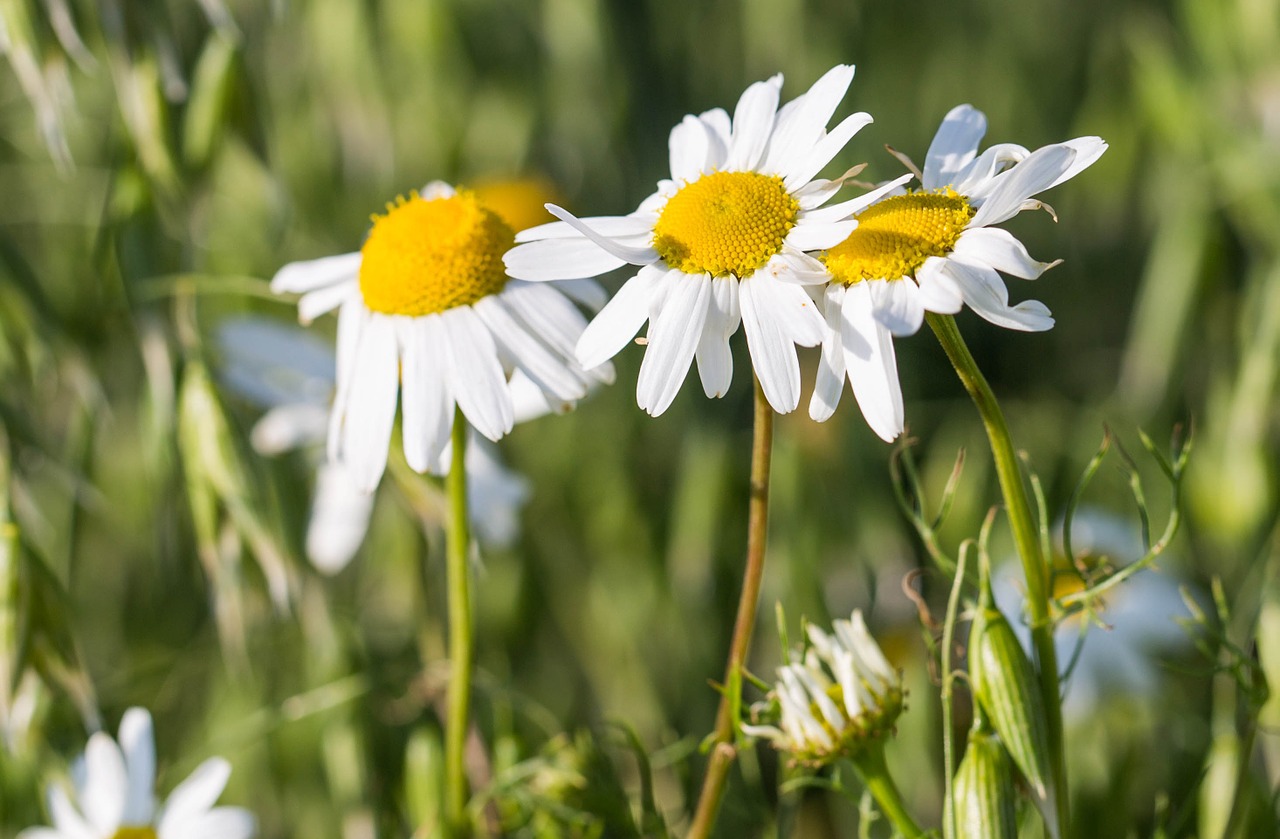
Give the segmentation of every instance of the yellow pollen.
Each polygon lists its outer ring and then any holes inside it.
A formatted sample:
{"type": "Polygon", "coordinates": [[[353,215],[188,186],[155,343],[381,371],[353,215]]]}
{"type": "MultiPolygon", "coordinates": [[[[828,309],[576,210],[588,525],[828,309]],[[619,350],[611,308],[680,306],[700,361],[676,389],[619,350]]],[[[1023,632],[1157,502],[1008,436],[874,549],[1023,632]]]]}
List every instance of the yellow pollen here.
{"type": "Polygon", "coordinates": [[[467,191],[459,191],[455,196],[427,199],[416,194],[387,205],[388,214],[372,216],[374,224],[362,249],[359,285],[366,306],[373,311],[393,315],[421,316],[472,303],[502,290],[508,280],[501,257],[514,243],[514,234],[510,226],[467,191]]]}
{"type": "Polygon", "coordinates": [[[655,226],[654,247],[669,266],[689,274],[733,275],[740,278],[749,276],[762,267],[779,251],[788,232],[795,226],[799,212],[798,202],[788,193],[781,178],[752,172],[715,172],[685,185],[666,203],[655,226]]]}
{"type": "Polygon", "coordinates": [[[858,226],[845,241],[827,251],[821,258],[836,281],[848,285],[869,279],[895,280],[905,277],[913,277],[929,256],[944,256],[953,250],[956,242],[975,212],[966,199],[950,188],[936,191],[911,193],[890,198],[873,205],[858,216],[858,226]]]}
{"type": "Polygon", "coordinates": [[[151,827],[135,827],[125,826],[118,829],[110,839],[157,839],[157,832],[151,827]]]}

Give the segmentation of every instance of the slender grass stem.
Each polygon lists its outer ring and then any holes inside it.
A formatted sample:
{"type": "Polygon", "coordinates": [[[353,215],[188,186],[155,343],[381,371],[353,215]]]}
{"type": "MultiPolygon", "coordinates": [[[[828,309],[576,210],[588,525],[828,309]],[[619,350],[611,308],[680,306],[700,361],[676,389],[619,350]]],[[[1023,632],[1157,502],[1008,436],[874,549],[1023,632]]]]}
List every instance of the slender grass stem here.
{"type": "Polygon", "coordinates": [[[879,741],[870,745],[868,749],[853,762],[864,784],[884,814],[894,826],[897,832],[908,839],[924,836],[924,831],[915,821],[909,812],[899,790],[889,773],[885,759],[883,742],[879,741]]]}
{"type": "Polygon", "coordinates": [[[748,521],[747,553],[741,593],[724,678],[724,691],[719,706],[713,738],[714,745],[691,827],[685,839],[706,839],[714,826],[731,766],[736,757],[734,746],[736,717],[740,699],[741,673],[749,648],[757,611],[763,573],[767,535],[768,497],[774,414],[757,379],[754,388],[754,416],[748,521]]]}
{"type": "Polygon", "coordinates": [[[1041,551],[1038,529],[1030,508],[1018,461],[1003,414],[988,383],[976,364],[951,316],[928,313],[926,317],[963,384],[978,408],[988,435],[1000,485],[1015,543],[1026,578],[1028,613],[1049,731],[1050,767],[1060,836],[1069,836],[1069,794],[1066,770],[1058,666],[1049,609],[1046,560],[1041,551]]]}
{"type": "Polygon", "coordinates": [[[464,839],[472,834],[466,808],[469,794],[465,765],[465,746],[468,732],[474,643],[469,570],[470,540],[465,459],[467,422],[460,409],[455,414],[452,430],[452,459],[446,483],[449,500],[449,527],[447,533],[447,568],[450,674],[445,733],[445,784],[444,813],[447,832],[454,839],[464,839]]]}

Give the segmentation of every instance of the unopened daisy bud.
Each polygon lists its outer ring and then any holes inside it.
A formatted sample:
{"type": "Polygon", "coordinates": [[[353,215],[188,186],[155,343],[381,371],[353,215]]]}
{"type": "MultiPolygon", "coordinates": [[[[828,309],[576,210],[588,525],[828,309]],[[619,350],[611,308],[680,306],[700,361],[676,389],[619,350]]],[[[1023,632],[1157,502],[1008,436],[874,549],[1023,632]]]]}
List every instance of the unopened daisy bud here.
{"type": "Polygon", "coordinates": [[[1017,836],[1012,767],[1008,754],[993,732],[985,727],[976,727],[970,732],[964,757],[955,775],[952,791],[952,804],[955,816],[955,839],[1013,839],[1017,836]]]}
{"type": "Polygon", "coordinates": [[[990,591],[989,579],[984,579],[982,596],[972,624],[969,643],[969,677],[974,697],[988,717],[1014,761],[1040,799],[1046,799],[1049,749],[1045,714],[1033,668],[1007,619],[995,606],[990,591]]]}
{"type": "Polygon", "coordinates": [[[808,627],[810,646],[801,660],[778,668],[779,681],[773,693],[777,703],[778,725],[742,725],[743,732],[771,740],[777,749],[789,752],[797,762],[817,767],[842,757],[855,758],[890,731],[903,706],[903,691],[899,674],[887,661],[867,629],[860,612],[855,609],[850,620],[837,620],[830,635],[815,626],[808,627]]]}

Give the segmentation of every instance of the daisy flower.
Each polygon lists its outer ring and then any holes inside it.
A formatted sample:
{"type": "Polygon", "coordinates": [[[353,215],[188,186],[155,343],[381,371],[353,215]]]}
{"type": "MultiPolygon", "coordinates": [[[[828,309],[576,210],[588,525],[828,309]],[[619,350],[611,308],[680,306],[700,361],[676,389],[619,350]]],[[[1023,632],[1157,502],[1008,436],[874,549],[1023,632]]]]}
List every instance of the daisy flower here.
{"type": "Polygon", "coordinates": [[[50,786],[46,798],[54,827],[32,827],[20,832],[18,839],[247,839],[256,833],[254,816],[242,808],[213,806],[226,784],[231,771],[228,763],[219,757],[206,760],[171,793],[164,805],[157,806],[153,789],[156,762],[151,715],[143,708],[131,708],[125,713],[120,726],[118,743],[103,732],[91,735],[85,752],[72,768],[73,795],[60,785],[50,786]]]}
{"type": "Polygon", "coordinates": [[[772,694],[777,699],[778,725],[741,725],[743,732],[770,740],[777,748],[790,753],[800,763],[820,767],[840,757],[856,757],[865,746],[891,730],[903,707],[903,691],[900,674],[891,666],[869,632],[860,611],[855,609],[849,620],[836,620],[831,635],[815,626],[808,625],[809,646],[802,659],[778,668],[779,680],[772,694]]]}
{"type": "Polygon", "coordinates": [[[511,280],[500,259],[515,239],[511,225],[471,193],[436,181],[378,215],[360,252],[285,265],[272,280],[273,291],[302,293],[298,313],[303,323],[338,308],[336,393],[328,431],[329,458],[345,465],[359,488],[373,490],[385,468],[398,402],[401,406],[405,461],[418,472],[429,471],[448,443],[456,407],[482,436],[496,441],[512,429],[516,415],[508,380],[514,370],[521,370],[553,404],[572,403],[586,395],[589,384],[613,380],[610,364],[587,371],[572,356],[587,321],[570,300],[591,304],[603,295],[594,283],[548,285],[511,280]]]}
{"type": "MultiPolygon", "coordinates": [[[[256,452],[271,457],[292,450],[321,448],[326,438],[334,386],[334,353],[324,341],[294,327],[287,327],[266,318],[240,317],[222,322],[217,333],[223,357],[222,375],[228,386],[267,410],[251,430],[250,440],[256,452]]],[[[375,496],[358,488],[341,462],[318,463],[315,490],[305,538],[306,556],[318,570],[333,575],[347,566],[365,539],[373,509],[375,496]]],[[[472,435],[466,450],[468,508],[478,540],[493,547],[509,547],[519,535],[519,514],[531,491],[527,479],[504,466],[496,445],[472,435]]],[[[516,424],[564,408],[548,403],[541,389],[517,369],[510,382],[516,424]]],[[[450,446],[446,446],[439,461],[430,466],[432,474],[446,475],[450,466],[450,446]]]]}
{"type": "Polygon", "coordinates": [[[813,180],[817,174],[872,117],[860,112],[843,119],[828,133],[826,127],[853,78],[854,67],[841,65],[829,71],[801,96],[779,108],[782,75],[751,85],[741,96],[732,119],[721,108],[686,117],[671,131],[669,143],[671,176],[629,216],[579,219],[552,204],[547,208],[562,220],[518,234],[519,245],[504,256],[511,276],[533,281],[593,277],[628,264],[641,267],[587,327],[577,345],[577,360],[588,369],[615,356],[648,321],[647,346],[637,381],[638,406],[655,416],[668,409],[696,356],[702,387],[710,398],[724,395],[732,379],[730,336],[743,324],[754,369],[771,406],[780,413],[793,410],[799,401],[800,379],[796,345],[816,346],[822,338],[822,321],[813,302],[793,280],[822,272],[822,265],[803,252],[835,246],[856,226],[849,207],[819,209],[838,191],[841,181],[813,180]]]}
{"type": "Polygon", "coordinates": [[[1054,265],[1033,260],[1019,240],[995,226],[1023,210],[1046,207],[1032,197],[1067,180],[1095,162],[1108,147],[1099,137],[1083,137],[1029,151],[1015,144],[998,144],[978,155],[977,147],[986,130],[986,116],[967,104],[949,111],[928,149],[919,192],[877,190],[876,199],[853,214],[858,226],[845,240],[820,255],[827,283],[821,294],[825,322],[821,358],[809,413],[818,422],[829,418],[837,406],[846,376],[870,427],[885,440],[893,440],[903,429],[903,404],[891,336],[911,335],[919,329],[926,311],[952,315],[966,305],[995,325],[1026,331],[1045,331],[1054,325],[1047,307],[1035,300],[1009,305],[1008,291],[997,271],[1032,280],[1054,265]]]}

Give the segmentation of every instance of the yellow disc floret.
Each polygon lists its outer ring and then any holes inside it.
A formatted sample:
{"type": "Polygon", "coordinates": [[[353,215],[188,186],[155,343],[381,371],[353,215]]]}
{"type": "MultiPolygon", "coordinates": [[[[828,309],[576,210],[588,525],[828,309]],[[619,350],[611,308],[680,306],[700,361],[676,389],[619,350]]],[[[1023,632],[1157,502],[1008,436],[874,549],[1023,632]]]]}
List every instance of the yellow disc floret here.
{"type": "Polygon", "coordinates": [[[373,217],[374,225],[362,249],[359,285],[366,306],[372,311],[394,315],[421,316],[472,303],[502,290],[508,280],[501,257],[514,243],[513,229],[497,215],[480,204],[471,193],[461,190],[454,196],[425,199],[416,194],[387,205],[387,214],[373,217]]]}
{"type": "Polygon", "coordinates": [[[762,267],[779,251],[788,232],[795,226],[799,212],[799,204],[787,191],[781,178],[754,172],[715,172],[687,184],[668,200],[655,226],[654,247],[669,266],[689,274],[732,275],[741,278],[749,276],[762,267]]]}
{"type": "Polygon", "coordinates": [[[873,205],[858,216],[858,226],[845,241],[827,251],[822,259],[836,281],[848,285],[869,279],[894,280],[913,276],[929,256],[944,256],[953,250],[956,242],[975,212],[966,199],[949,188],[937,191],[913,193],[892,197],[873,205]]]}
{"type": "Polygon", "coordinates": [[[144,827],[137,827],[125,826],[119,828],[110,839],[157,839],[157,834],[154,828],[148,826],[144,827]]]}

